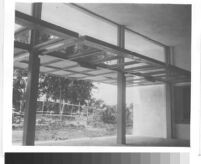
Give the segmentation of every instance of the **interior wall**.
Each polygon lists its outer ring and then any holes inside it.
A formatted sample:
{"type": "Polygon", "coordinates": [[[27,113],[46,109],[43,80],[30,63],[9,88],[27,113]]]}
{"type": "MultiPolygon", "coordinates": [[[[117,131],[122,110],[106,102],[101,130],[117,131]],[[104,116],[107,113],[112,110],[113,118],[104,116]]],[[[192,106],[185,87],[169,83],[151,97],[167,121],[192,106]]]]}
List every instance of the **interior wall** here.
{"type": "Polygon", "coordinates": [[[153,85],[149,86],[144,86],[134,87],[134,102],[133,121],[134,119],[133,126],[133,135],[138,136],[153,137],[157,137],[166,138],[166,132],[167,128],[166,121],[166,100],[165,89],[165,85],[153,85]]]}

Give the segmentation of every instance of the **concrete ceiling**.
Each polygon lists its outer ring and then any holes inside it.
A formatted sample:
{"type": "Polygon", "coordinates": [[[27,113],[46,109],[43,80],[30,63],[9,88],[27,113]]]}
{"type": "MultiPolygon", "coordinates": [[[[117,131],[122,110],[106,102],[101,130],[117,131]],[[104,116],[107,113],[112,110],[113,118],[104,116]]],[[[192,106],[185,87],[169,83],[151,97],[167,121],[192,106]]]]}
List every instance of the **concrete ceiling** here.
{"type": "Polygon", "coordinates": [[[191,34],[191,5],[181,5],[159,4],[115,4],[97,3],[99,4],[91,3],[87,3],[83,4],[76,4],[87,9],[95,13],[114,21],[118,23],[126,26],[135,31],[145,35],[164,44],[171,46],[175,46],[183,44],[190,44],[191,34]]]}

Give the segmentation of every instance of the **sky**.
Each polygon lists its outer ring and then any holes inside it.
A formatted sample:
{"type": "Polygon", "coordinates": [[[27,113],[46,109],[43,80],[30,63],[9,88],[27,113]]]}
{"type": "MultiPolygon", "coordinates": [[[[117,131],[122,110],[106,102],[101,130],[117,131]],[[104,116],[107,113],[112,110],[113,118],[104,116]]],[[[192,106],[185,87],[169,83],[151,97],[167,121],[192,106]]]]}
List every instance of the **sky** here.
{"type": "MultiPolygon", "coordinates": [[[[104,100],[105,103],[109,105],[116,105],[117,103],[117,87],[118,86],[114,85],[99,83],[93,83],[97,88],[98,89],[93,89],[93,95],[96,99],[100,99],[104,100]]],[[[127,102],[126,102],[128,105],[133,102],[133,87],[128,87],[126,91],[126,98],[127,102]]]]}

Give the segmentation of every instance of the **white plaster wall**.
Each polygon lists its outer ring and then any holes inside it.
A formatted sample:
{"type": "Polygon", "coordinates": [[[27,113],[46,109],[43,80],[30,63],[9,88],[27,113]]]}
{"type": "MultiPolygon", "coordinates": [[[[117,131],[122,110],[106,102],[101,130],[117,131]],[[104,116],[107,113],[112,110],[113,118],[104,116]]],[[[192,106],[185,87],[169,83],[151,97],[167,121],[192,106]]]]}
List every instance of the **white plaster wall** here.
{"type": "MultiPolygon", "coordinates": [[[[134,122],[133,127],[133,135],[136,136],[153,137],[157,137],[166,138],[167,136],[167,131],[166,110],[166,102],[165,85],[152,85],[150,86],[144,86],[134,87],[133,91],[134,107],[134,111],[133,118],[134,122]]],[[[175,137],[178,139],[190,140],[190,124],[176,124],[175,127],[175,137]]]]}
{"type": "Polygon", "coordinates": [[[153,85],[149,86],[144,86],[134,87],[134,98],[133,96],[134,102],[134,111],[133,118],[134,116],[133,135],[136,136],[157,137],[160,137],[165,138],[166,136],[166,104],[165,89],[165,85],[153,85]]]}

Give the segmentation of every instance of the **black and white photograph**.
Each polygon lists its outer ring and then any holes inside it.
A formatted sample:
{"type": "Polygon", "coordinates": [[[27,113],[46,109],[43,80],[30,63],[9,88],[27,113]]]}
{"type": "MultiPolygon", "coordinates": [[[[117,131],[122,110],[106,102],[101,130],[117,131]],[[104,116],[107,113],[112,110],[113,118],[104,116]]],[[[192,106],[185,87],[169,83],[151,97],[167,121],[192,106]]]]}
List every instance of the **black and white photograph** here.
{"type": "Polygon", "coordinates": [[[13,68],[12,113],[12,144],[20,146],[117,146],[139,146],[190,147],[191,88],[191,28],[192,4],[186,4],[104,3],[32,3],[16,2],[15,6],[13,68]]]}
{"type": "Polygon", "coordinates": [[[89,0],[58,1],[52,0],[12,0],[8,1],[2,0],[0,4],[0,120],[0,163],[9,164],[27,163],[38,164],[121,164],[199,164],[201,160],[201,44],[201,1],[191,0],[165,0],[161,1],[151,0],[115,0],[111,1],[89,0]]]}

